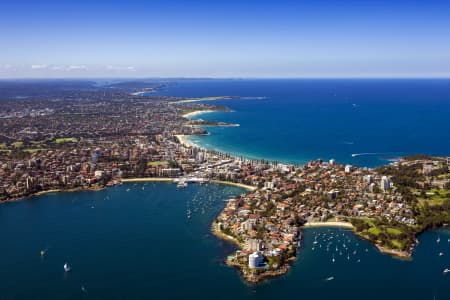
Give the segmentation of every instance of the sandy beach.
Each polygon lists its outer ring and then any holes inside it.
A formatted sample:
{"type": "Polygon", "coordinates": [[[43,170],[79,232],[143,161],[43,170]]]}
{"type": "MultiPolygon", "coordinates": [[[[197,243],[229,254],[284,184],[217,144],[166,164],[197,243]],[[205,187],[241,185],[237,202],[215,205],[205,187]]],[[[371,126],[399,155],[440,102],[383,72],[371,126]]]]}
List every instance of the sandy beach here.
{"type": "Polygon", "coordinates": [[[353,229],[353,225],[351,223],[347,222],[337,222],[333,221],[335,222],[308,222],[303,225],[305,227],[337,227],[353,229]]]}
{"type": "Polygon", "coordinates": [[[193,147],[202,148],[192,142],[187,138],[190,136],[186,135],[175,135],[175,136],[178,140],[180,144],[184,146],[190,148],[188,147],[193,147]]]}
{"type": "Polygon", "coordinates": [[[198,111],[194,111],[187,113],[183,114],[182,117],[190,119],[196,116],[201,114],[208,113],[217,112],[214,110],[196,110],[198,111]]]}
{"type": "Polygon", "coordinates": [[[255,191],[257,188],[253,186],[243,184],[239,183],[230,182],[217,180],[211,180],[211,182],[215,183],[228,185],[235,186],[246,189],[250,191],[255,191]]]}

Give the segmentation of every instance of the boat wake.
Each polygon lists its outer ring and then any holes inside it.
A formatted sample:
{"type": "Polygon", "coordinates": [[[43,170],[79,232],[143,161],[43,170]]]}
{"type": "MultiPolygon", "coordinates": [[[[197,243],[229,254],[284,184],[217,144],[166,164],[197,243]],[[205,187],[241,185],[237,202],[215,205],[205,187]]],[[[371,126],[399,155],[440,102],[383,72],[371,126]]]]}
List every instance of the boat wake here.
{"type": "Polygon", "coordinates": [[[382,153],[355,153],[350,155],[353,157],[363,156],[370,155],[377,155],[382,153]]]}

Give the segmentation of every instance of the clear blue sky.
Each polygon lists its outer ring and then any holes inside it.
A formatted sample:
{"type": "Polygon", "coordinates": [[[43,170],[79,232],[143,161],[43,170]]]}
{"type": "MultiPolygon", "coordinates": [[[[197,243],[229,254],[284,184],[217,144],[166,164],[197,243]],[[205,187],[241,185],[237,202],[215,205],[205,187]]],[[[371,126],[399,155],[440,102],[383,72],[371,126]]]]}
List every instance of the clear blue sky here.
{"type": "Polygon", "coordinates": [[[392,1],[362,0],[358,1],[340,0],[327,1],[319,0],[303,1],[271,0],[245,1],[227,0],[101,1],[44,1],[1,0],[0,5],[0,77],[235,77],[450,77],[450,0],[392,1]]]}

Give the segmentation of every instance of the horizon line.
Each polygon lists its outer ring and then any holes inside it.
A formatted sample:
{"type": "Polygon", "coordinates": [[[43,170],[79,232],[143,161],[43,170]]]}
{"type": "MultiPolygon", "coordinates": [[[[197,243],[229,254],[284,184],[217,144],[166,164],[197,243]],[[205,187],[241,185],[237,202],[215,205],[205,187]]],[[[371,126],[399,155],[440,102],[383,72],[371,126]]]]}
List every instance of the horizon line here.
{"type": "Polygon", "coordinates": [[[0,77],[0,81],[9,81],[32,80],[38,81],[41,80],[301,80],[299,79],[306,80],[350,80],[348,79],[357,80],[384,79],[393,80],[415,79],[422,80],[435,80],[437,79],[446,80],[450,79],[450,75],[446,76],[362,76],[358,77],[354,76],[319,77],[315,76],[307,77],[308,76],[276,77],[251,77],[253,76],[245,77],[217,77],[175,76],[162,77],[158,76],[149,77],[143,76],[136,77],[104,76],[69,77],[0,77]]]}

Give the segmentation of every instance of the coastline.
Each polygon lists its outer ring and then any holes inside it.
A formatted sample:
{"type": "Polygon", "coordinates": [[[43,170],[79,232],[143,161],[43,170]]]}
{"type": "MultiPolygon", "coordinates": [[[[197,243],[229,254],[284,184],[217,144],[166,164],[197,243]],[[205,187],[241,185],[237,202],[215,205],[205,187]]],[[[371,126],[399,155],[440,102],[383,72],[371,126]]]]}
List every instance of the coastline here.
{"type": "Polygon", "coordinates": [[[357,232],[352,224],[348,222],[338,222],[332,221],[334,222],[309,222],[305,223],[302,227],[306,228],[329,227],[341,228],[352,229],[353,233],[358,237],[368,241],[377,248],[380,253],[390,255],[397,258],[405,260],[410,260],[412,255],[412,254],[406,251],[397,250],[393,249],[386,248],[379,245],[370,240],[365,236],[357,232]]]}
{"type": "Polygon", "coordinates": [[[211,96],[209,97],[191,98],[186,99],[174,102],[177,103],[187,103],[205,101],[210,101],[223,100],[227,100],[236,99],[240,97],[224,96],[211,96]]]}
{"type": "Polygon", "coordinates": [[[125,183],[132,182],[172,182],[174,178],[155,177],[145,177],[143,178],[127,178],[121,179],[121,182],[125,183]]]}
{"type": "Polygon", "coordinates": [[[231,242],[241,249],[243,249],[243,245],[235,238],[231,236],[227,235],[221,231],[218,227],[216,223],[213,223],[211,228],[211,232],[217,237],[231,242]]]}
{"type": "Polygon", "coordinates": [[[183,114],[182,113],[182,117],[189,119],[190,119],[198,115],[205,113],[209,113],[218,112],[217,110],[198,110],[190,112],[183,114]]]}
{"type": "Polygon", "coordinates": [[[217,180],[211,180],[211,182],[219,184],[221,184],[233,186],[239,187],[250,191],[254,191],[258,188],[256,187],[239,183],[225,181],[217,180]]]}
{"type": "MultiPolygon", "coordinates": [[[[144,178],[129,178],[123,179],[120,181],[124,183],[131,182],[174,182],[172,181],[176,178],[153,177],[148,177],[144,178]]],[[[230,182],[217,180],[211,180],[212,183],[220,184],[238,187],[251,191],[257,190],[256,189],[256,187],[239,183],[230,182]]]]}
{"type": "Polygon", "coordinates": [[[188,135],[175,135],[175,136],[178,140],[181,145],[188,148],[195,147],[206,150],[206,149],[203,148],[190,141],[188,137],[190,136],[188,135]]]}
{"type": "Polygon", "coordinates": [[[331,222],[309,222],[305,223],[302,227],[308,228],[323,227],[336,227],[341,228],[354,229],[354,227],[351,223],[347,222],[341,222],[333,221],[331,222]]]}
{"type": "Polygon", "coordinates": [[[37,196],[40,196],[52,193],[69,192],[75,192],[90,191],[94,192],[96,191],[100,191],[105,189],[108,187],[104,186],[106,187],[94,187],[86,188],[80,187],[68,189],[54,189],[44,190],[21,197],[9,199],[8,200],[0,201],[0,205],[2,203],[6,203],[20,201],[30,199],[37,196]]]}

